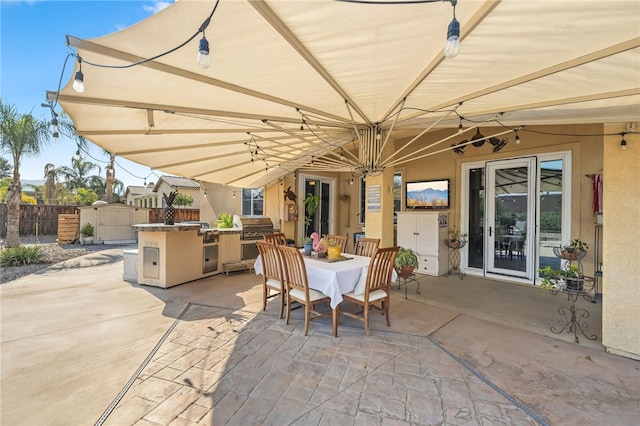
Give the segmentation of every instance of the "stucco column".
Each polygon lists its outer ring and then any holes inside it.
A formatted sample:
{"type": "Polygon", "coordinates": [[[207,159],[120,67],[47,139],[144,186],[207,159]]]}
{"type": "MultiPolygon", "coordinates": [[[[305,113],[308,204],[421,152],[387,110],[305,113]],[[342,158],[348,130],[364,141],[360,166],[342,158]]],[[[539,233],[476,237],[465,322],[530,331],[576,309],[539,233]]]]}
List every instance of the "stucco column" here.
{"type": "Polygon", "coordinates": [[[366,179],[366,190],[367,201],[365,205],[366,217],[365,235],[369,238],[380,238],[380,247],[388,247],[393,246],[394,235],[393,232],[393,203],[394,199],[393,188],[393,170],[386,169],[382,174],[374,176],[368,176],[366,179]],[[379,193],[380,198],[379,211],[377,202],[369,203],[369,195],[375,196],[379,193]],[[372,206],[375,211],[369,211],[372,206]]]}
{"type": "MultiPolygon", "coordinates": [[[[394,240],[394,235],[393,216],[394,208],[393,204],[394,200],[393,185],[394,172],[393,168],[386,167],[381,174],[370,175],[366,177],[365,206],[365,235],[369,238],[380,238],[380,247],[388,247],[393,246],[394,240]]],[[[387,137],[383,132],[379,140],[379,148],[383,154],[380,158],[386,158],[392,154],[394,147],[394,142],[391,138],[385,144],[381,142],[387,137]]]]}
{"type": "MultiPolygon", "coordinates": [[[[640,134],[628,134],[623,137],[627,143],[625,151],[621,146],[622,135],[605,136],[603,154],[603,270],[602,341],[608,352],[640,360],[640,260],[637,256],[640,252],[640,165],[640,134]]],[[[604,126],[604,132],[608,134],[625,132],[628,126],[619,124],[609,124],[604,126]]]]}

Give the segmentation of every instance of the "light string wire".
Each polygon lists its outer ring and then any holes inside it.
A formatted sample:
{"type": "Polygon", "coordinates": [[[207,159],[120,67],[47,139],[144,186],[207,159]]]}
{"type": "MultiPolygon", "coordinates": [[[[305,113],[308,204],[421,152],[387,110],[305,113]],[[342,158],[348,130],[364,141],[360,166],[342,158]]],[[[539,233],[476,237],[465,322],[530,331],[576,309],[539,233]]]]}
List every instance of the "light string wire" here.
{"type": "Polygon", "coordinates": [[[136,62],[124,65],[110,65],[94,63],[86,60],[77,54],[75,55],[79,62],[93,66],[102,68],[119,69],[125,69],[144,64],[162,57],[174,52],[180,49],[197,37],[200,33],[204,33],[210,22],[219,4],[219,0],[217,0],[210,14],[201,25],[197,31],[185,41],[177,46],[169,50],[149,58],[136,62]]]}

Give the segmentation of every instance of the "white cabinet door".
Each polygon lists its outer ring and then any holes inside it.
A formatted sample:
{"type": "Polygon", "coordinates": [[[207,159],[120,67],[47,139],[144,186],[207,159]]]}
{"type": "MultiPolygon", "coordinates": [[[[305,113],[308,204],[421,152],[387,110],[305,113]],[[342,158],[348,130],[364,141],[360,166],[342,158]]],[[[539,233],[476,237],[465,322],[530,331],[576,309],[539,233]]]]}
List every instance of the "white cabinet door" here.
{"type": "Polygon", "coordinates": [[[422,255],[426,255],[439,256],[439,238],[438,215],[434,213],[429,213],[416,216],[416,227],[418,236],[417,241],[417,251],[422,255]]]}

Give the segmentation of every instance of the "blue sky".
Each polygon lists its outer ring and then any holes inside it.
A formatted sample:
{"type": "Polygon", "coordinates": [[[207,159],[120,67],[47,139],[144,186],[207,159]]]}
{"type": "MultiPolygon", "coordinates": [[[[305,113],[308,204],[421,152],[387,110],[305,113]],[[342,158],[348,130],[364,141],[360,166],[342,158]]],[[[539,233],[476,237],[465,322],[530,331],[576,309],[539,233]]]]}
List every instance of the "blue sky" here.
{"type": "MultiPolygon", "coordinates": [[[[85,39],[106,35],[135,24],[168,5],[174,1],[143,0],[95,1],[84,0],[68,1],[45,0],[41,1],[0,0],[0,95],[4,104],[13,104],[20,114],[32,113],[36,117],[51,120],[51,113],[40,105],[45,101],[46,90],[57,90],[65,58],[74,51],[65,44],[65,35],[71,35],[85,39]]],[[[43,179],[45,164],[52,163],[57,167],[71,164],[71,158],[76,152],[75,141],[61,137],[57,144],[50,143],[38,157],[22,159],[20,171],[22,179],[43,179]]],[[[145,177],[147,182],[155,182],[161,173],[121,158],[117,158],[116,177],[127,185],[143,185],[145,177]]],[[[94,159],[85,154],[85,159],[104,166],[107,159],[100,148],[93,146],[89,153],[94,159]]],[[[63,88],[71,77],[74,64],[71,58],[67,64],[62,80],[63,88]]]]}

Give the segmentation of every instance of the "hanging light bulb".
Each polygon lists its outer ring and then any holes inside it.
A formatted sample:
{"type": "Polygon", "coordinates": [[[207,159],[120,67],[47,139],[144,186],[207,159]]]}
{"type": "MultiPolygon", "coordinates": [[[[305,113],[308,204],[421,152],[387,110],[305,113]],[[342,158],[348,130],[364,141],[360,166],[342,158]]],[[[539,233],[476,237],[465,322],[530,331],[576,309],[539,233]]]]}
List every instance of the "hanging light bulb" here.
{"type": "Polygon", "coordinates": [[[457,3],[457,0],[450,0],[453,7],[453,18],[448,27],[447,36],[447,40],[446,45],[444,51],[444,56],[447,58],[453,58],[457,56],[459,52],[460,48],[460,25],[455,16],[455,7],[457,3]]]}
{"type": "Polygon", "coordinates": [[[517,129],[515,132],[515,142],[516,144],[520,144],[521,141],[520,140],[517,129]]]}
{"type": "Polygon", "coordinates": [[[53,142],[55,145],[58,141],[59,137],[59,134],[56,130],[55,133],[54,131],[52,135],[53,137],[53,142]]]}
{"type": "Polygon", "coordinates": [[[626,151],[627,149],[627,143],[624,137],[625,134],[623,132],[622,136],[622,139],[620,143],[621,149],[621,150],[626,151]]]}
{"type": "Polygon", "coordinates": [[[58,121],[55,115],[51,121],[51,130],[53,134],[58,133],[58,121]]]}
{"type": "Polygon", "coordinates": [[[82,61],[80,57],[78,56],[79,69],[80,70],[76,72],[74,79],[73,85],[73,89],[78,93],[83,93],[85,89],[83,81],[84,77],[82,71],[82,61]]]}
{"type": "Polygon", "coordinates": [[[197,58],[197,62],[200,67],[204,69],[210,68],[211,64],[209,53],[209,44],[207,40],[203,30],[203,37],[199,42],[199,46],[197,58]]]}
{"type": "Polygon", "coordinates": [[[73,160],[76,160],[77,161],[81,159],[80,149],[78,148],[74,156],[73,155],[73,160]]]}
{"type": "Polygon", "coordinates": [[[462,123],[462,118],[460,118],[460,120],[458,128],[458,134],[463,134],[464,131],[462,123]]]}

